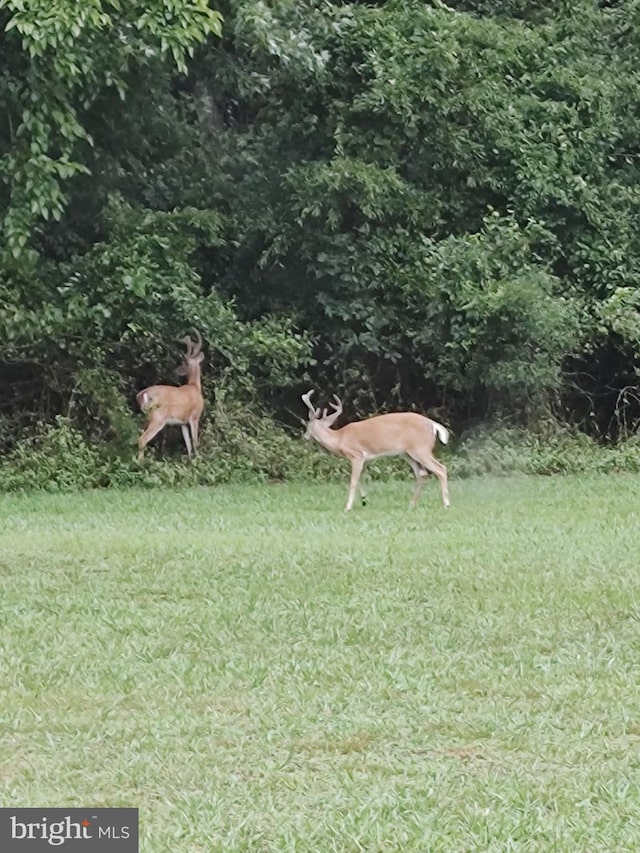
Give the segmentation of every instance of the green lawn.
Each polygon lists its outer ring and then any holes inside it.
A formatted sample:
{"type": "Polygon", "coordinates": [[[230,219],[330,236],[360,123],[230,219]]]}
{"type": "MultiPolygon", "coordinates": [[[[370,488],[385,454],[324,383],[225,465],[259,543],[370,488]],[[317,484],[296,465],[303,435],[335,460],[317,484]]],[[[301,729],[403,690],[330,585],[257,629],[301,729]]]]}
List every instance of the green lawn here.
{"type": "Polygon", "coordinates": [[[430,482],[416,511],[407,510],[412,483],[371,483],[368,508],[342,513],[347,484],[272,485],[149,491],[110,491],[68,495],[1,495],[0,806],[139,806],[144,853],[267,851],[545,851],[638,851],[640,843],[640,478],[629,476],[452,481],[452,508],[444,511],[434,482],[430,482]]]}

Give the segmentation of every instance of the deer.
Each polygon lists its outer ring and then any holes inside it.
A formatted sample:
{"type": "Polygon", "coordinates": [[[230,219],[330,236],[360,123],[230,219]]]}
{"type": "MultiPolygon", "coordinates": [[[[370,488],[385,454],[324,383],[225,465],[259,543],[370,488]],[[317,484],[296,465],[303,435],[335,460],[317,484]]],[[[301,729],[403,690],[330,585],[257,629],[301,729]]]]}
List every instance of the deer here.
{"type": "Polygon", "coordinates": [[[196,341],[189,335],[180,340],[187,346],[182,364],[175,371],[180,375],[186,375],[187,381],[183,386],[154,385],[141,390],[136,396],[137,403],[143,413],[148,416],[147,424],[138,441],[138,459],[142,460],[146,445],[167,425],[180,425],[189,458],[197,450],[199,423],[204,406],[201,388],[201,363],[205,357],[201,351],[202,339],[198,331],[194,329],[196,341]]]}
{"type": "Polygon", "coordinates": [[[333,413],[316,408],[311,401],[313,389],[300,396],[310,412],[304,439],[313,439],[330,452],[349,459],[351,463],[351,478],[345,512],[349,512],[352,508],[356,492],[360,488],[362,504],[366,505],[366,492],[361,483],[361,476],[365,464],[374,459],[387,456],[406,456],[416,478],[416,486],[409,506],[415,508],[430,471],[438,478],[444,507],[450,506],[446,466],[433,457],[437,438],[445,445],[449,439],[449,431],[441,424],[423,415],[413,412],[400,412],[376,415],[363,420],[351,422],[340,428],[332,428],[344,409],[340,400],[334,393],[333,413]]]}

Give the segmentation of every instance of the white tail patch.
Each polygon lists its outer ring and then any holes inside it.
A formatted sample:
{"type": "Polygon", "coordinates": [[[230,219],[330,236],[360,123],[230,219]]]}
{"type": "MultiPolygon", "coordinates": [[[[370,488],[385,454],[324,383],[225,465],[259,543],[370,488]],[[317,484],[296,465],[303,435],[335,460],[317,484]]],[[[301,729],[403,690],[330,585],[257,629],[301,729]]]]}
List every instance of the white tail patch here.
{"type": "Polygon", "coordinates": [[[437,422],[433,421],[434,432],[435,432],[440,440],[443,444],[447,444],[449,439],[449,432],[444,426],[437,422]]]}

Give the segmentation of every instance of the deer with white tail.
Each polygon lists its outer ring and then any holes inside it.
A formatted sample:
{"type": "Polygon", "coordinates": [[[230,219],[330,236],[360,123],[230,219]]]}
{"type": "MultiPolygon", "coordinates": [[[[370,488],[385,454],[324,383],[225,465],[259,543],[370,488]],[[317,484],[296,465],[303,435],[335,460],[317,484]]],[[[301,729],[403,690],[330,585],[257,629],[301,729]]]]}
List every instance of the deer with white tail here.
{"type": "Polygon", "coordinates": [[[137,394],[136,399],[140,409],[149,417],[146,426],[138,441],[138,459],[142,459],[146,445],[167,425],[180,425],[189,457],[197,450],[199,423],[204,406],[201,388],[201,363],[205,357],[201,351],[202,339],[198,331],[194,329],[196,339],[195,343],[190,335],[182,339],[186,346],[186,351],[182,364],[177,368],[176,373],[187,376],[187,381],[183,386],[156,385],[145,388],[137,394]]]}
{"type": "Polygon", "coordinates": [[[340,399],[334,394],[333,412],[314,407],[310,398],[314,391],[310,391],[301,396],[310,413],[305,435],[306,439],[314,439],[330,452],[349,459],[351,463],[351,479],[345,511],[350,511],[359,485],[363,504],[366,499],[366,493],[361,483],[361,477],[364,466],[368,461],[385,456],[406,456],[416,478],[416,486],[410,505],[415,507],[430,471],[438,478],[444,507],[450,506],[446,467],[433,456],[437,438],[444,444],[448,443],[449,432],[443,425],[418,413],[402,412],[377,415],[364,420],[352,422],[338,429],[332,429],[333,425],[343,411],[340,399]]]}

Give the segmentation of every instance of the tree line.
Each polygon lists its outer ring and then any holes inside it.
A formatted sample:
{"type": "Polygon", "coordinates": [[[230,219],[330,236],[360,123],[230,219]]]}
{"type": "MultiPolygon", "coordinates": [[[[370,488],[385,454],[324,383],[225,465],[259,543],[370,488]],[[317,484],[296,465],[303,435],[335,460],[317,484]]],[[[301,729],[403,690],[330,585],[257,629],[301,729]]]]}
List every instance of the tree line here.
{"type": "Polygon", "coordinates": [[[283,0],[209,3],[205,0],[89,0],[80,4],[57,0],[0,0],[0,225],[0,449],[5,452],[62,413],[90,439],[115,446],[129,442],[136,390],[170,380],[180,352],[176,340],[195,327],[205,340],[204,391],[210,401],[224,398],[293,425],[301,410],[299,394],[312,386],[347,399],[351,415],[402,408],[428,411],[458,427],[498,417],[529,424],[542,414],[570,422],[600,438],[617,438],[635,429],[640,412],[638,382],[640,363],[639,215],[640,137],[640,2],[580,0],[570,4],[506,0],[343,2],[283,0]]]}

